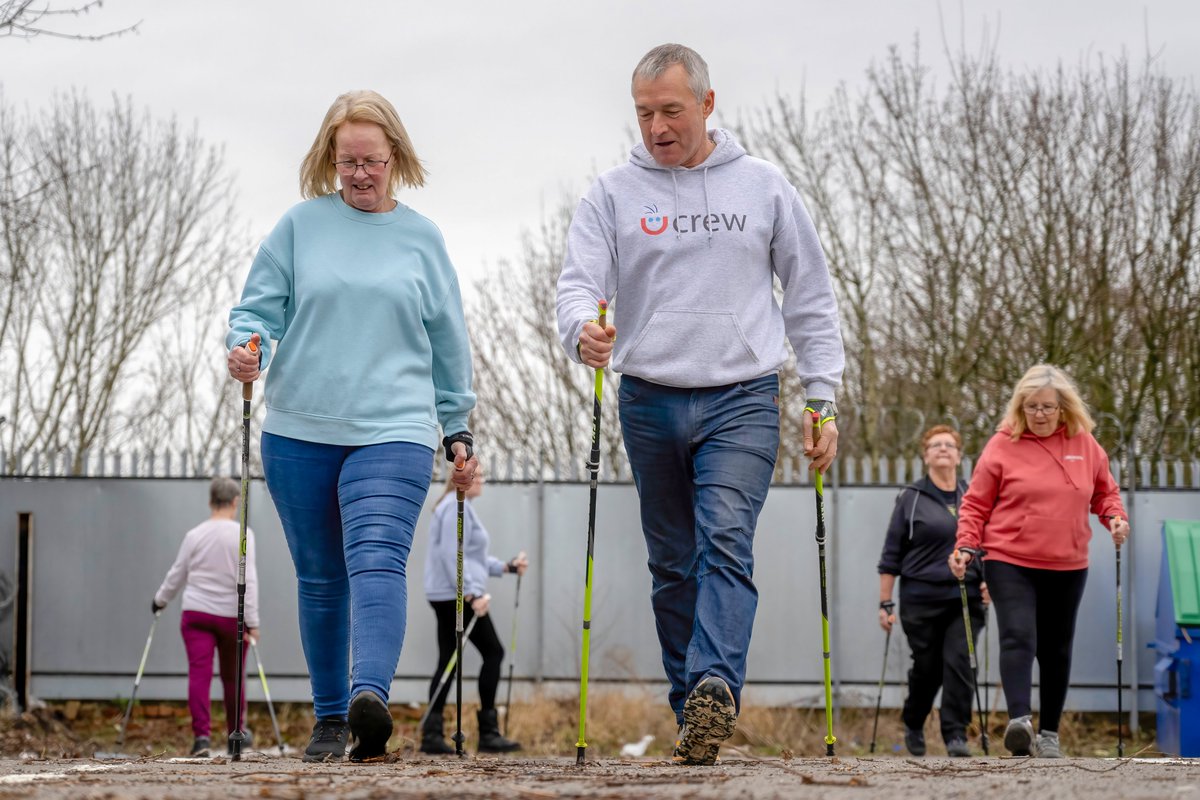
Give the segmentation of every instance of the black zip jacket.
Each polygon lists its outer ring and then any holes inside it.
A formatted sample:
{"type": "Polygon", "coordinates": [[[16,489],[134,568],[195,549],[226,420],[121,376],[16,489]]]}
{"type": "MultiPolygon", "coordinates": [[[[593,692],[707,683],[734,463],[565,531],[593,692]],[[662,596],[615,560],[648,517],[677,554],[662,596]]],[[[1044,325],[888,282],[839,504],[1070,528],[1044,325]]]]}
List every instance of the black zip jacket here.
{"type": "MultiPolygon", "coordinates": [[[[967,487],[966,481],[958,481],[954,515],[949,511],[941,493],[926,475],[902,490],[897,498],[886,535],[878,567],[879,574],[900,575],[900,599],[919,601],[961,600],[958,583],[946,563],[956,541],[957,511],[967,487]]],[[[979,585],[982,579],[982,564],[975,558],[968,567],[966,578],[969,599],[980,598],[979,585]]]]}

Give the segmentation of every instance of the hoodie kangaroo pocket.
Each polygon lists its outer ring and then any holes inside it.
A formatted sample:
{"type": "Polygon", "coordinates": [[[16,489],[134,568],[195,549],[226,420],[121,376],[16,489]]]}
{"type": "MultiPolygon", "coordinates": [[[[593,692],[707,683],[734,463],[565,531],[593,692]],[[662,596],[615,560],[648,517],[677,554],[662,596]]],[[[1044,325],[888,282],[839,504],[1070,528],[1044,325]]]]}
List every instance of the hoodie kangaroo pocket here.
{"type": "Polygon", "coordinates": [[[685,310],[659,310],[654,313],[622,359],[618,370],[638,375],[668,375],[673,385],[694,385],[685,379],[702,375],[719,375],[728,370],[744,369],[746,363],[757,364],[760,359],[748,342],[735,314],[728,312],[685,310]]]}
{"type": "Polygon", "coordinates": [[[1073,520],[1065,518],[1055,518],[1029,515],[1025,517],[1014,545],[1015,554],[1042,561],[1073,561],[1087,554],[1087,541],[1081,542],[1077,530],[1077,525],[1073,520]]]}

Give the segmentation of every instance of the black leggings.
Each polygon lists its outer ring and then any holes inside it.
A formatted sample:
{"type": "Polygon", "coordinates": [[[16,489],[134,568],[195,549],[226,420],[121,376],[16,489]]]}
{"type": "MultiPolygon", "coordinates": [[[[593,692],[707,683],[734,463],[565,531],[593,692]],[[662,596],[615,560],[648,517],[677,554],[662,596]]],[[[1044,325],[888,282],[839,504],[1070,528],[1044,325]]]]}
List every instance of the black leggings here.
{"type": "Polygon", "coordinates": [[[1038,729],[1057,732],[1069,684],[1073,639],[1077,615],[1087,578],[1087,569],[1060,571],[1028,568],[988,559],[984,564],[986,582],[996,608],[1000,648],[1000,670],[1010,718],[1031,715],[1032,667],[1035,656],[1040,670],[1040,712],[1038,729]]]}
{"type": "MultiPolygon", "coordinates": [[[[970,664],[961,600],[937,601],[906,600],[901,592],[900,621],[912,652],[912,665],[909,671],[909,692],[902,711],[903,722],[909,729],[922,729],[938,692],[942,690],[941,730],[944,741],[965,737],[965,731],[971,719],[974,682],[970,664]]],[[[973,634],[977,642],[984,626],[983,606],[979,599],[971,599],[968,604],[973,634]]]]}
{"type": "MultiPolygon", "coordinates": [[[[469,639],[483,657],[483,663],[479,676],[478,690],[482,710],[494,709],[505,651],[497,636],[489,615],[479,618],[472,630],[469,639]]],[[[429,690],[431,708],[434,713],[441,713],[454,680],[448,680],[436,699],[433,694],[445,668],[456,651],[456,600],[429,602],[437,617],[438,657],[437,668],[432,678],[429,690]]],[[[469,603],[464,602],[464,627],[469,625],[474,615],[469,603]]]]}

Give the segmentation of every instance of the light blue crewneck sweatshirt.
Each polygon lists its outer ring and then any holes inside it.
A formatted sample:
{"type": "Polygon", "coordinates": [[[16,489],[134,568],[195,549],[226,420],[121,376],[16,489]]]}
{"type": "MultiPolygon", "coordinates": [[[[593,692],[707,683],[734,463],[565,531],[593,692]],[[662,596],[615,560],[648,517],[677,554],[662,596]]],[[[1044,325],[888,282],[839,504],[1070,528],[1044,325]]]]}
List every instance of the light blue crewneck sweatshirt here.
{"type": "Polygon", "coordinates": [[[704,162],[692,168],[661,167],[640,143],[634,147],[629,162],[602,173],[582,199],[570,224],[565,262],[558,282],[557,321],[562,343],[569,357],[579,362],[575,347],[584,322],[597,316],[597,300],[612,302],[610,321],[618,330],[611,367],[616,371],[667,386],[690,388],[732,384],[774,373],[787,361],[785,335],[795,350],[799,376],[810,398],[833,399],[842,377],[844,356],[837,305],[826,260],[815,228],[798,194],[777,166],[750,156],[727,130],[708,131],[716,146],[704,162]],[[784,292],[778,303],[772,287],[776,277],[784,292]]]}
{"type": "Polygon", "coordinates": [[[226,348],[245,344],[255,332],[262,338],[262,362],[266,375],[264,432],[312,442],[348,445],[403,441],[439,447],[438,422],[447,435],[466,430],[469,411],[474,407],[470,348],[457,278],[436,225],[403,204],[386,213],[364,213],[347,205],[337,193],[299,203],[286,213],[261,246],[251,266],[240,303],[230,313],[226,348]]]}

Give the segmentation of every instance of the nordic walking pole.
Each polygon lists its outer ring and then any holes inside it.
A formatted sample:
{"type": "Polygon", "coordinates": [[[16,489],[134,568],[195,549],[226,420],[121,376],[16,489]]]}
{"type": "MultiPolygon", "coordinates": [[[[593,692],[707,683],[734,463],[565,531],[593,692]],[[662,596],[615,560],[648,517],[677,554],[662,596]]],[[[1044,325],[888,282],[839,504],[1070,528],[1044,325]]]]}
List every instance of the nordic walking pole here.
{"type": "Polygon", "coordinates": [[[154,633],[161,613],[161,609],[155,612],[136,675],[130,699],[125,711],[116,743],[118,746],[123,745],[125,737],[127,725],[130,719],[150,649],[154,633]]]}
{"type": "MultiPolygon", "coordinates": [[[[244,674],[245,622],[245,609],[247,546],[251,404],[253,393],[253,382],[243,382],[242,387],[242,448],[240,515],[237,587],[237,645],[235,657],[235,710],[236,722],[228,740],[231,761],[239,761],[245,738],[243,730],[242,703],[244,674]]],[[[245,345],[251,354],[259,353],[257,342],[253,338],[245,345]]]]}
{"type": "Polygon", "coordinates": [[[990,720],[990,650],[989,643],[990,611],[990,603],[984,603],[984,635],[983,646],[984,676],[983,706],[984,722],[984,729],[987,730],[990,720]]]}
{"type": "Polygon", "coordinates": [[[253,653],[268,709],[279,750],[281,756],[285,754],[285,748],[278,723],[276,713],[270,695],[265,671],[261,661],[255,640],[251,637],[250,642],[250,646],[253,653]]]}
{"type": "MultiPolygon", "coordinates": [[[[457,516],[456,591],[456,634],[457,640],[456,661],[461,663],[464,635],[464,513],[465,491],[456,487],[457,516]]],[[[456,679],[456,730],[454,737],[456,757],[465,757],[463,746],[465,739],[462,729],[462,669],[455,671],[456,679]]],[[[455,470],[459,471],[465,468],[466,458],[458,455],[455,459],[455,470]]],[[[467,458],[470,453],[468,448],[467,458]]]]}
{"type": "MultiPolygon", "coordinates": [[[[593,426],[590,456],[587,466],[590,474],[590,489],[585,578],[584,612],[582,627],[582,640],[579,711],[579,735],[577,743],[577,766],[582,766],[585,760],[586,740],[586,713],[590,644],[591,610],[596,507],[597,503],[597,487],[600,452],[601,407],[603,383],[603,368],[596,368],[594,383],[593,426]]],[[[603,330],[606,326],[607,302],[601,299],[598,304],[598,324],[603,330]]]]}
{"type": "Polygon", "coordinates": [[[1116,618],[1117,622],[1116,635],[1117,696],[1117,707],[1118,757],[1124,757],[1123,726],[1123,696],[1122,692],[1123,684],[1123,619],[1121,573],[1121,547],[1118,543],[1115,548],[1116,598],[1116,618]]]}
{"type": "MultiPolygon", "coordinates": [[[[817,521],[816,532],[816,541],[818,545],[820,580],[820,597],[821,605],[825,706],[827,726],[827,733],[825,738],[826,756],[834,756],[836,739],[833,732],[833,722],[830,632],[829,634],[826,558],[826,535],[823,498],[823,476],[819,470],[814,470],[815,493],[817,521]]],[[[818,411],[812,411],[812,417],[817,439],[823,422],[818,411]]]]}
{"type": "Polygon", "coordinates": [[[517,644],[517,626],[520,591],[522,576],[518,571],[514,600],[514,608],[510,640],[508,674],[508,685],[505,704],[504,736],[508,738],[509,723],[511,716],[511,700],[514,668],[517,644]]]}
{"type": "MultiPolygon", "coordinates": [[[[969,613],[967,591],[964,577],[958,579],[963,612],[963,618],[968,650],[971,671],[977,709],[980,722],[981,744],[985,755],[989,755],[989,748],[988,737],[979,690],[977,662],[974,640],[969,613]]],[[[981,549],[961,547],[957,550],[971,555],[973,560],[984,557],[985,552],[981,549]]]]}
{"type": "MultiPolygon", "coordinates": [[[[426,709],[419,721],[418,730],[423,730],[425,722],[430,714],[433,706],[433,702],[440,694],[443,688],[450,678],[454,671],[458,662],[458,655],[456,651],[451,656],[444,669],[430,701],[427,705],[426,709]]],[[[474,616],[470,622],[468,623],[464,632],[464,637],[468,639],[478,618],[474,616]]]]}
{"type": "MultiPolygon", "coordinates": [[[[869,752],[875,754],[876,746],[876,739],[878,722],[880,714],[882,697],[886,675],[887,662],[890,645],[891,627],[886,631],[882,670],[878,686],[877,702],[875,712],[872,735],[869,752]]],[[[880,605],[887,613],[890,617],[895,604],[889,601],[880,605]]]]}

